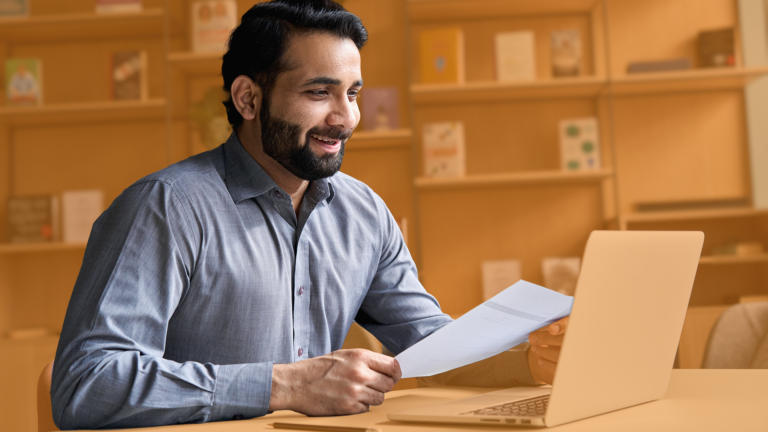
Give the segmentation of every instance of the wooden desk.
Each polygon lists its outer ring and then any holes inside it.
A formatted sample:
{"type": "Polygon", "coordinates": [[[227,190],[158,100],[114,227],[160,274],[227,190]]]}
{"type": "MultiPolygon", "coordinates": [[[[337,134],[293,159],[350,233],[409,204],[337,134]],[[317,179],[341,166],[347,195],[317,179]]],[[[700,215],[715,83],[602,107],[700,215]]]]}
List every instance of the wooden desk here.
{"type": "MultiPolygon", "coordinates": [[[[549,429],[564,432],[588,431],[593,432],[605,432],[722,431],[738,432],[755,431],[768,432],[768,370],[674,370],[666,397],[660,400],[549,429]]],[[[268,425],[276,421],[348,426],[377,427],[386,432],[427,432],[444,430],[493,432],[499,430],[525,430],[498,426],[476,427],[441,425],[408,424],[388,421],[385,415],[389,412],[483,393],[492,389],[445,387],[404,390],[390,393],[382,406],[372,408],[369,413],[344,417],[308,418],[292,412],[279,412],[257,419],[203,424],[171,426],[147,429],[136,429],[136,431],[211,432],[251,432],[264,430],[281,431],[268,425]]]]}

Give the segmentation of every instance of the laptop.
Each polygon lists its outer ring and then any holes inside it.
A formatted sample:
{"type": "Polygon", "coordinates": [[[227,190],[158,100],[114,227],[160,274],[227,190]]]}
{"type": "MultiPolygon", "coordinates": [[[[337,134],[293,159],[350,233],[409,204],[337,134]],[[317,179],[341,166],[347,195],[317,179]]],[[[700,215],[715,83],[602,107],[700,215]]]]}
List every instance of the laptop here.
{"type": "Polygon", "coordinates": [[[587,242],[568,329],[563,344],[553,385],[540,387],[517,387],[435,405],[425,406],[388,414],[388,418],[393,421],[534,427],[551,427],[659,399],[666,393],[705,235],[699,232],[593,231],[587,242]]]}

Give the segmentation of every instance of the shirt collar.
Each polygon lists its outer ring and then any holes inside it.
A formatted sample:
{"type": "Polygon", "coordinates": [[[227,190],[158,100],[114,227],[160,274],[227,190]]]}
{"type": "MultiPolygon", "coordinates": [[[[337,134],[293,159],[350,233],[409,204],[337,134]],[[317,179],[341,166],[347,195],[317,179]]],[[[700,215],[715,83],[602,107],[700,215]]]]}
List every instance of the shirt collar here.
{"type": "MultiPolygon", "coordinates": [[[[236,204],[244,200],[259,196],[273,189],[280,189],[274,181],[244,148],[234,130],[224,145],[225,161],[225,181],[231,196],[236,204]]],[[[324,200],[330,203],[336,194],[329,178],[324,178],[310,183],[307,193],[311,198],[317,202],[324,200]]]]}

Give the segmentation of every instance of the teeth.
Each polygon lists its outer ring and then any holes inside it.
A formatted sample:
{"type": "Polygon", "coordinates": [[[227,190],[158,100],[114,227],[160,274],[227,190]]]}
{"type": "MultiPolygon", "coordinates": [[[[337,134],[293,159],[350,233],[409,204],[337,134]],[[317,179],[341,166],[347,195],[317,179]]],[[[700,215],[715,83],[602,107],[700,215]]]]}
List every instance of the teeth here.
{"type": "Polygon", "coordinates": [[[326,142],[331,144],[335,144],[336,142],[335,140],[331,140],[325,139],[315,135],[312,135],[312,137],[321,141],[326,142]]]}

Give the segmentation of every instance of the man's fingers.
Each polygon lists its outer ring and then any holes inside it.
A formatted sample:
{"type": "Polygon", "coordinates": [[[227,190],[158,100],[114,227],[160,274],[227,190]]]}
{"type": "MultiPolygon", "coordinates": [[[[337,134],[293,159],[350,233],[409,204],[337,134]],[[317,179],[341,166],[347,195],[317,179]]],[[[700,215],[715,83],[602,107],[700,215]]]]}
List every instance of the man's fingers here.
{"type": "Polygon", "coordinates": [[[366,380],[364,384],[371,389],[380,392],[385,393],[391,391],[395,383],[393,378],[381,373],[371,370],[369,370],[370,375],[366,380]]]}
{"type": "Polygon", "coordinates": [[[372,389],[368,387],[358,386],[356,393],[356,398],[358,402],[367,406],[377,406],[382,404],[384,400],[384,393],[372,389]]]}
{"type": "Polygon", "coordinates": [[[557,346],[537,346],[535,345],[530,348],[538,358],[542,358],[551,362],[557,363],[560,354],[561,348],[557,346]]]}
{"type": "Polygon", "coordinates": [[[567,329],[570,317],[568,316],[557,321],[548,326],[547,330],[550,334],[555,335],[560,335],[564,334],[567,329]]]}
{"type": "Polygon", "coordinates": [[[392,378],[395,382],[399,381],[402,373],[398,362],[392,357],[370,351],[365,352],[364,361],[369,368],[392,378]]]}
{"type": "Polygon", "coordinates": [[[529,342],[533,345],[561,346],[563,339],[563,335],[553,335],[546,331],[535,331],[529,335],[529,342]]]}
{"type": "Polygon", "coordinates": [[[556,369],[557,364],[555,363],[539,357],[537,357],[538,368],[542,372],[541,375],[544,381],[548,384],[552,384],[552,383],[556,369]]]}

